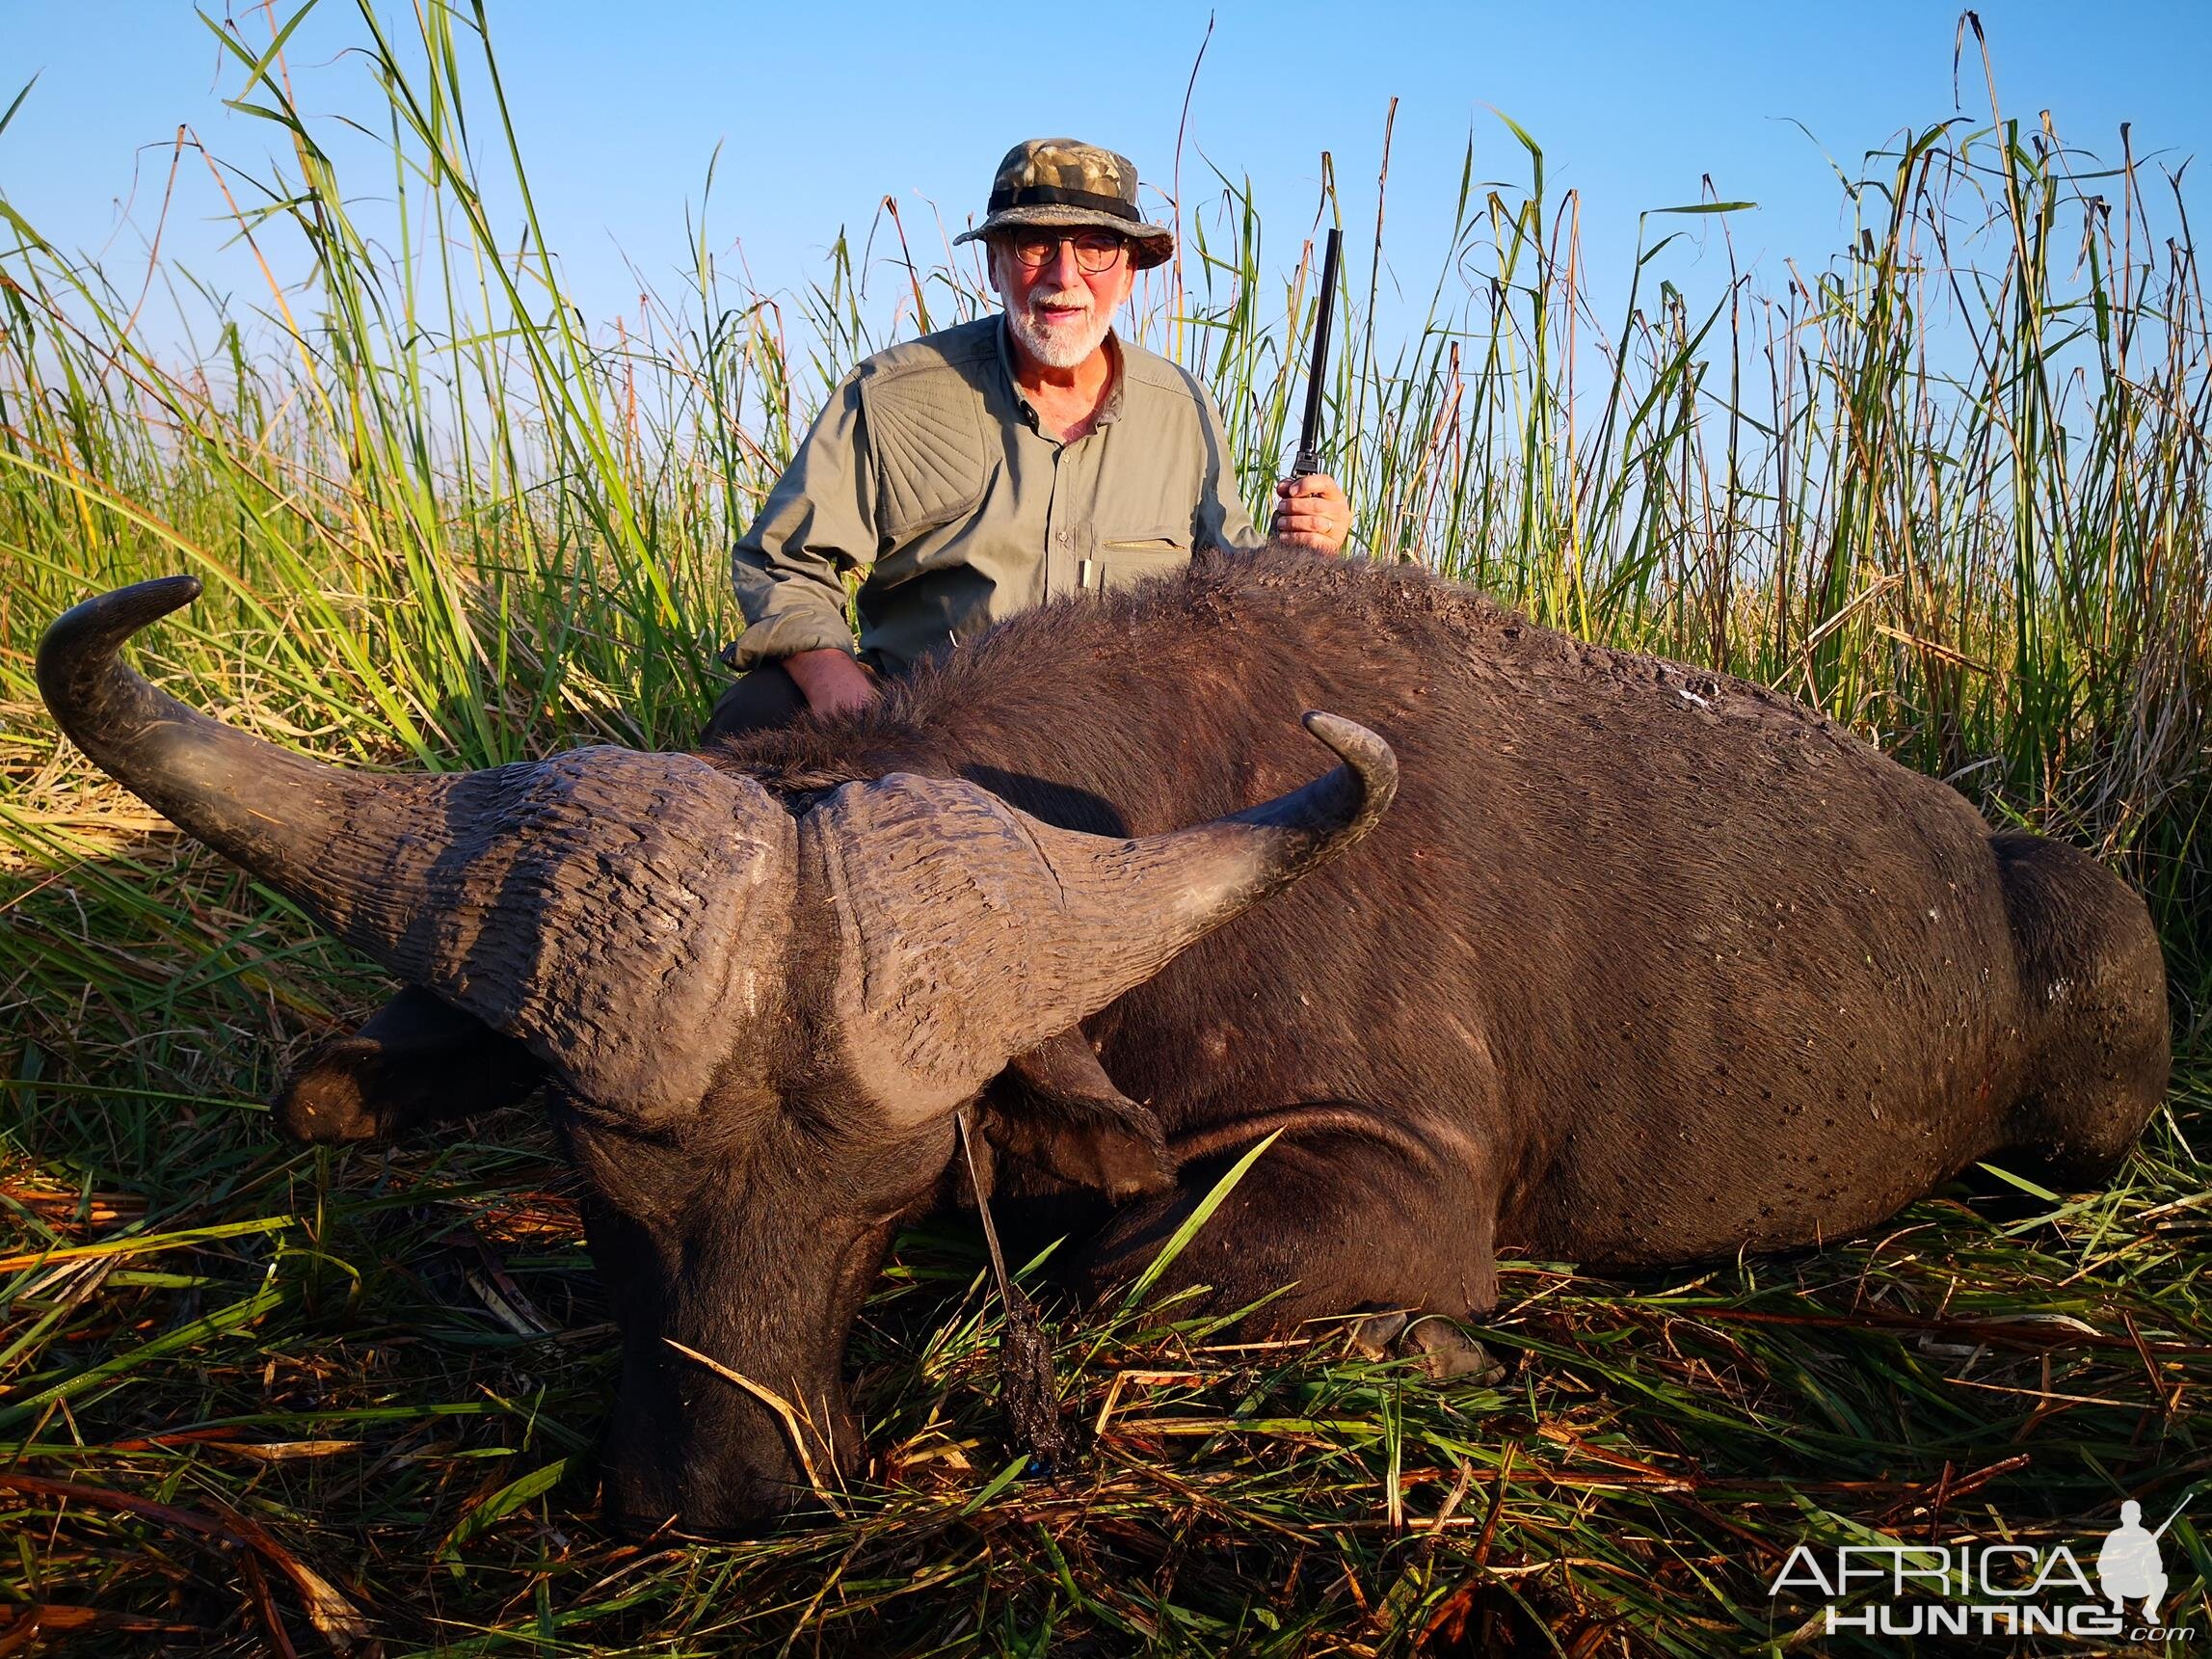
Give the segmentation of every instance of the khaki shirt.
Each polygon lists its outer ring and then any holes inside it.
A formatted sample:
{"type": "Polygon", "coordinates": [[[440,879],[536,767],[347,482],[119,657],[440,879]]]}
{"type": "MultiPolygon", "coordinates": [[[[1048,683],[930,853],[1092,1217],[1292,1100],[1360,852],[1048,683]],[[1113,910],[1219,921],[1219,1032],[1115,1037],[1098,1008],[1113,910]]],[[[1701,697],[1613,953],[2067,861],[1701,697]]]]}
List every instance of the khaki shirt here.
{"type": "Polygon", "coordinates": [[[861,656],[893,671],[975,636],[995,622],[1062,595],[1118,587],[1182,568],[1199,543],[1244,549],[1263,541],[1239,499],[1220,415],[1199,380],[1142,347],[1115,341],[1120,370],[1092,432],[1065,445],[1046,438],[1014,382],[1000,317],[993,316],[891,348],[865,361],[837,389],[733,553],[733,579],[747,625],[731,660],[741,670],[814,648],[855,649],[844,616],[843,572],[868,568],[858,597],[861,656]]]}

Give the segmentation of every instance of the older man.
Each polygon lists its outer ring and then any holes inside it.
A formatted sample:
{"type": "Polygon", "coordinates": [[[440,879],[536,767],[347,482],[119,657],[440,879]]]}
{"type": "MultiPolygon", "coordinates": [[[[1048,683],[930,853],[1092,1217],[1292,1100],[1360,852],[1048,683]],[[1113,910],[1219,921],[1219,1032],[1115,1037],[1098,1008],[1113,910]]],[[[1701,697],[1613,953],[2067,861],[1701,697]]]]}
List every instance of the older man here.
{"type": "MultiPolygon", "coordinates": [[[[1173,230],[1142,219],[1134,165],[1118,153],[1059,138],[1019,144],[999,165],[984,223],[957,240],[982,239],[1004,313],[906,342],[867,359],[839,386],[733,554],[733,579],[748,627],[730,658],[745,674],[715,709],[708,735],[731,735],[872,702],[880,674],[897,674],[1047,599],[1112,588],[1181,568],[1199,545],[1247,549],[1261,540],[1239,499],[1220,415],[1202,383],[1178,366],[1115,334],[1111,324],[1140,271],[1171,256],[1173,230]],[[865,567],[858,650],[845,617],[844,573],[865,567]]],[[[1349,507],[1333,478],[1315,474],[1279,482],[1273,532],[1335,552],[1349,530],[1349,507]]]]}

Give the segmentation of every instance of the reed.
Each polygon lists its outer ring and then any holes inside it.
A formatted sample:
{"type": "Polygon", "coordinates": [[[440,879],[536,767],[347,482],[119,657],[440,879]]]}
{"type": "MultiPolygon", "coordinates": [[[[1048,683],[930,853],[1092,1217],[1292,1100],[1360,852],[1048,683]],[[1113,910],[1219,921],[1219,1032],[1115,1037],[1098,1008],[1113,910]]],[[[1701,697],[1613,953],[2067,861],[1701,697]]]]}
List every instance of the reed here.
{"type": "MultiPolygon", "coordinates": [[[[171,185],[227,204],[251,301],[165,266],[124,274],[65,254],[0,206],[0,1652],[39,1620],[93,1650],[364,1646],[394,1652],[1852,1652],[1764,1587],[1799,1539],[2094,1538],[2123,1495],[2162,1512],[2212,1465],[2193,1403],[2212,1365],[2201,1147],[2212,1088],[2199,1057],[2112,1190],[2068,1200],[1992,1173],[1913,1207],[1891,1235],[1795,1260],[1621,1281],[1517,1263],[1489,1342],[1514,1369],[1502,1388],[1442,1389],[1348,1356],[1340,1331],[1284,1350],[1227,1347],[1173,1306],[1058,1324],[1060,1374],[1096,1451],[1060,1485],[1018,1480],[991,1402],[996,1319],[976,1242],[955,1229],[908,1237],[858,1337],[859,1399],[882,1456],[839,1520],[735,1546],[618,1545],[591,1521],[592,1453],[613,1360],[567,1176],[525,1115],[383,1155],[280,1148],[254,1105],[303,1046],[360,1015],[386,987],[278,897],[174,837],[52,738],[30,676],[43,623],[91,589],[189,569],[207,597],[143,638],[140,660],[182,697],[288,744],[360,766],[481,767],[582,740],[681,744],[724,678],[713,653],[735,630],[725,555],[829,388],[866,351],[986,307],[979,270],[892,202],[797,295],[759,293],[716,253],[709,168],[687,281],[595,326],[576,315],[537,218],[480,9],[360,5],[360,98],[387,151],[375,176],[343,176],[272,40],[225,34],[238,107],[270,122],[290,159],[253,181],[180,146],[171,185]]],[[[1385,317],[1384,217],[1350,227],[1330,420],[1362,547],[1484,585],[1546,624],[1774,683],[1970,794],[1987,813],[2091,845],[2145,888],[2166,939],[2184,1040],[2212,1010],[2208,320],[2179,180],[2010,117],[1990,85],[1986,111],[1908,133],[1864,158],[1848,245],[1767,286],[1735,275],[1698,299],[1666,276],[1675,236],[1727,247],[1738,205],[1706,200],[1650,213],[1624,290],[1592,286],[1575,196],[1550,194],[1538,144],[1508,126],[1527,188],[1480,185],[1469,143],[1448,258],[1408,320],[1385,317]]],[[[1250,187],[1219,174],[1182,204],[1183,255],[1139,294],[1138,330],[1214,386],[1256,513],[1289,446],[1314,303],[1306,232],[1270,242],[1250,187]]],[[[2186,1515],[2169,1538],[2174,1620],[2212,1628],[2212,1553],[2186,1515]]]]}

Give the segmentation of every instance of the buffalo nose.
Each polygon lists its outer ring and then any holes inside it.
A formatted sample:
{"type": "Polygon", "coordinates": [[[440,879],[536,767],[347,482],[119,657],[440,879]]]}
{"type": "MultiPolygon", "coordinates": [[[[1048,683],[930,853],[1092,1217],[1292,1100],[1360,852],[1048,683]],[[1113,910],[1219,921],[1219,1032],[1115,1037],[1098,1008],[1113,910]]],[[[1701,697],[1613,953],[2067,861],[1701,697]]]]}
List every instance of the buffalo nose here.
{"type": "Polygon", "coordinates": [[[609,1504],[602,1506],[602,1521],[609,1532],[629,1541],[643,1541],[649,1539],[676,1537],[736,1542],[752,1540],[771,1531],[783,1515],[771,1511],[751,1517],[733,1517],[717,1521],[697,1521],[679,1512],[656,1515],[609,1504]]]}
{"type": "Polygon", "coordinates": [[[602,1479],[601,1514],[608,1529],[630,1539],[668,1534],[727,1539],[742,1539],[760,1537],[794,1512],[819,1508],[818,1501],[801,1479],[780,1480],[749,1472],[723,1479],[684,1479],[674,1482],[618,1468],[609,1470],[602,1479]]]}

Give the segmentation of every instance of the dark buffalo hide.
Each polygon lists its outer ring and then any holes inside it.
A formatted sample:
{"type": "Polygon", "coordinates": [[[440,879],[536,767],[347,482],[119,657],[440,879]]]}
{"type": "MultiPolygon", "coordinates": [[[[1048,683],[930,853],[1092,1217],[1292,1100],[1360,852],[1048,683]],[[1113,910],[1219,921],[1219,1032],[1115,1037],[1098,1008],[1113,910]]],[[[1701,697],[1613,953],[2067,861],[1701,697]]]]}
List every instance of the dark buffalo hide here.
{"type": "Polygon", "coordinates": [[[2094,1182],[2127,1150],[2162,1094],[2168,1060],[2163,963],[2142,901],[2088,856],[2039,837],[1993,833],[1967,803],[1781,695],[1733,679],[1573,641],[1421,572],[1276,552],[1203,559],[1185,576],[1025,614],[918,674],[866,714],[752,736],[694,759],[591,750],[457,780],[365,780],[294,759],[185,715],[112,660],[121,636],[181,597],[56,627],[40,658],[48,702],[93,757],[189,828],[280,884],[416,988],[304,1066],[279,1104],[295,1134],[348,1139],[524,1095],[540,1083],[594,1193],[591,1239],[624,1329],[625,1373],[606,1461],[609,1510],[627,1525],[745,1526],[805,1491],[773,1394],[805,1418],[818,1461],[859,1452],[838,1373],[843,1339],[895,1225],[952,1193],[953,1111],[972,1105],[998,1149],[999,1188],[1092,1221],[1076,1268],[1095,1287],[1142,1266],[1235,1153],[1285,1132],[1173,1270],[1232,1308],[1282,1290],[1254,1320],[1265,1330],[1373,1306],[1478,1318],[1494,1304],[1500,1253],[1641,1266],[1816,1244],[1872,1226],[1977,1158],[2028,1158],[2065,1183],[2094,1182]],[[1318,782],[1302,709],[1345,717],[1314,728],[1347,764],[1318,782]],[[677,1342],[751,1379],[737,1386],[671,1347],[677,1342]]]}

